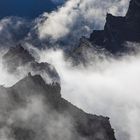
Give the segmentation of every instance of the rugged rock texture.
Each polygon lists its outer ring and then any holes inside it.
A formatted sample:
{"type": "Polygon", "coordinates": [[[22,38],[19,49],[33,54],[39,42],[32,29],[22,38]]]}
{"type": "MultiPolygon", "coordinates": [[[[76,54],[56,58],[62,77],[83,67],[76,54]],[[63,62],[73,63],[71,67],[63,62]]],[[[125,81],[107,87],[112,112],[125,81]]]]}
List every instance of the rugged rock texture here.
{"type": "Polygon", "coordinates": [[[101,46],[105,48],[112,53],[116,53],[124,51],[126,51],[124,44],[127,41],[136,42],[140,42],[140,27],[139,29],[140,21],[140,4],[139,0],[131,0],[130,3],[130,5],[127,13],[125,17],[117,17],[110,14],[107,14],[105,28],[104,26],[104,30],[100,31],[93,31],[93,33],[91,35],[89,40],[91,41],[93,45],[95,44],[101,46]]]}
{"type": "MultiPolygon", "coordinates": [[[[114,16],[111,14],[107,14],[106,19],[106,23],[104,27],[104,30],[94,30],[90,36],[90,38],[84,39],[86,41],[83,41],[83,39],[80,40],[79,47],[78,47],[71,53],[75,55],[78,52],[78,54],[84,54],[84,52],[82,52],[83,48],[90,50],[91,51],[88,51],[89,53],[92,52],[91,50],[95,50],[99,52],[99,53],[103,51],[107,51],[111,54],[116,55],[129,51],[131,51],[134,49],[127,47],[125,45],[127,41],[140,43],[140,1],[138,0],[131,0],[130,3],[128,11],[125,17],[118,17],[114,16]],[[79,52],[79,49],[80,50],[82,51],[79,52]]],[[[86,58],[82,56],[81,60],[86,58]]],[[[79,57],[76,58],[79,59],[79,57]]]]}
{"type": "Polygon", "coordinates": [[[11,73],[21,72],[21,70],[18,69],[21,69],[25,72],[26,76],[28,72],[31,72],[33,74],[40,74],[44,77],[48,77],[45,79],[49,80],[46,82],[60,82],[60,79],[58,74],[56,70],[51,64],[45,63],[38,63],[32,55],[24,48],[20,45],[17,46],[9,49],[9,50],[3,57],[3,63],[5,68],[6,66],[7,71],[11,73]]]}
{"type": "Polygon", "coordinates": [[[72,50],[72,52],[70,54],[66,55],[66,60],[68,57],[68,59],[70,58],[72,60],[73,66],[77,66],[77,65],[81,64],[85,66],[87,66],[92,63],[93,64],[95,64],[96,60],[99,61],[99,60],[103,60],[105,57],[110,56],[111,56],[111,53],[107,51],[106,50],[106,49],[99,45],[95,44],[94,45],[93,47],[92,41],[91,43],[88,38],[82,37],[79,42],[79,46],[72,50]]]}
{"type": "Polygon", "coordinates": [[[78,108],[67,101],[61,97],[60,91],[61,89],[59,84],[57,83],[50,84],[46,84],[40,75],[33,76],[30,74],[21,80],[13,86],[9,88],[0,87],[0,118],[1,116],[0,123],[0,135],[2,130],[5,136],[5,137],[9,137],[18,140],[60,140],[84,140],[115,140],[113,129],[111,127],[109,122],[109,118],[105,117],[88,114],[78,108]]]}

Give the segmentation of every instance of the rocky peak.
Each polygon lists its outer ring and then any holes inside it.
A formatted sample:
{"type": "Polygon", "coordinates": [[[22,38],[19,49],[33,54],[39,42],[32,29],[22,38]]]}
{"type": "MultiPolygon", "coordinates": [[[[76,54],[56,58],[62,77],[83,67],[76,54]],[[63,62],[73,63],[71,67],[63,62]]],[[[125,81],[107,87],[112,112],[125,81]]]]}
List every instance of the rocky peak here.
{"type": "Polygon", "coordinates": [[[107,13],[106,18],[106,22],[103,30],[93,30],[93,32],[91,33],[89,38],[84,38],[80,39],[78,47],[74,48],[72,52],[72,59],[77,62],[76,64],[88,62],[88,60],[94,61],[95,57],[93,56],[97,55],[96,56],[100,54],[105,54],[106,56],[110,56],[115,55],[119,56],[127,52],[134,51],[135,51],[135,48],[132,48],[127,46],[127,42],[135,42],[140,43],[140,0],[131,0],[130,3],[128,11],[126,15],[127,16],[115,16],[110,13],[107,13]],[[91,54],[90,58],[89,55],[89,54],[91,54]]]}
{"type": "MultiPolygon", "coordinates": [[[[4,102],[1,102],[1,106],[3,104],[3,112],[8,110],[5,120],[6,121],[1,124],[1,128],[6,128],[11,131],[9,132],[10,138],[15,138],[15,140],[30,140],[34,139],[35,140],[45,140],[47,139],[52,140],[57,139],[60,140],[64,139],[69,140],[79,140],[83,139],[88,140],[115,140],[114,132],[110,125],[109,118],[105,117],[88,114],[83,111],[61,97],[60,90],[60,85],[55,83],[51,84],[46,84],[40,75],[31,76],[30,72],[27,76],[18,82],[13,86],[9,88],[0,87],[0,97],[2,94],[7,95],[7,98],[4,98],[4,102]],[[39,97],[40,94],[43,98],[43,105],[42,109],[45,108],[42,113],[38,109],[38,105],[30,109],[30,103],[28,99],[35,97],[39,97]],[[13,119],[11,116],[12,122],[7,125],[7,119],[11,114],[16,116],[13,119]],[[66,137],[67,134],[71,134],[69,138],[66,137]],[[65,134],[65,129],[68,133],[65,134]],[[13,114],[15,112],[20,112],[18,113],[13,114]],[[7,103],[8,101],[8,105],[4,105],[7,103]],[[30,117],[26,118],[26,115],[30,117]],[[25,118],[27,119],[23,120],[24,116],[25,118]],[[48,138],[53,137],[52,139],[48,138]],[[42,119],[40,119],[40,115],[42,119]],[[51,128],[51,132],[49,131],[51,128]],[[64,133],[63,135],[60,133],[64,133]],[[19,118],[16,120],[14,119],[19,118]]],[[[39,100],[40,102],[40,98],[36,98],[39,100]]]]}
{"type": "Polygon", "coordinates": [[[61,91],[60,84],[58,83],[46,84],[46,83],[40,75],[36,75],[32,76],[30,72],[28,75],[17,83],[11,88],[13,92],[17,94],[20,98],[27,98],[31,96],[36,96],[40,95],[44,97],[44,99],[46,99],[50,104],[50,105],[54,103],[55,105],[56,103],[61,96],[60,91],[61,91]]]}
{"type": "Polygon", "coordinates": [[[129,36],[130,40],[134,41],[132,40],[139,42],[140,42],[140,26],[139,28],[140,24],[140,1],[138,0],[131,0],[130,3],[128,11],[125,18],[126,20],[126,28],[127,26],[129,31],[130,31],[129,35],[130,33],[130,38],[129,36]],[[135,40],[134,39],[135,37],[135,40]]]}
{"type": "Polygon", "coordinates": [[[30,62],[35,61],[35,60],[30,53],[19,44],[20,45],[18,45],[15,47],[11,47],[8,51],[3,57],[3,60],[4,64],[8,65],[6,66],[11,66],[11,70],[12,68],[13,70],[17,68],[16,67],[24,65],[30,62]]]}
{"type": "Polygon", "coordinates": [[[20,44],[19,44],[15,47],[11,47],[5,55],[4,58],[8,57],[12,56],[10,57],[15,56],[20,56],[21,55],[20,59],[24,58],[22,57],[27,57],[28,59],[28,61],[33,61],[34,59],[28,51],[20,44]]]}
{"type": "Polygon", "coordinates": [[[29,52],[29,51],[25,49],[25,48],[20,45],[15,46],[17,47],[13,47],[9,49],[7,53],[3,55],[3,64],[7,71],[13,74],[14,73],[18,74],[18,69],[22,69],[24,72],[24,73],[28,74],[30,71],[33,74],[41,74],[43,78],[44,76],[44,74],[47,78],[47,81],[45,82],[60,82],[60,79],[58,74],[56,70],[52,65],[47,63],[48,62],[42,63],[38,63],[35,59],[29,52]]]}
{"type": "Polygon", "coordinates": [[[140,23],[140,1],[138,0],[131,0],[130,3],[128,11],[125,17],[117,16],[111,15],[113,14],[108,13],[106,17],[106,22],[104,28],[104,30],[99,31],[97,30],[92,33],[89,40],[90,40],[93,46],[98,45],[105,49],[113,54],[115,54],[128,51],[128,48],[124,45],[126,41],[136,42],[140,42],[140,27],[139,29],[140,23]]]}

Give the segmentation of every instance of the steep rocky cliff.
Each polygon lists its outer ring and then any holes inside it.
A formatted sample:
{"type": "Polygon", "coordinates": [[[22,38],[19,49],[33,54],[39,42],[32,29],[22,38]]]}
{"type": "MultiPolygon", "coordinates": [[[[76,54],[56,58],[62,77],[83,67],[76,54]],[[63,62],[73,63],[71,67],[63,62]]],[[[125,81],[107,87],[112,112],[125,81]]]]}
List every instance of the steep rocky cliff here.
{"type": "Polygon", "coordinates": [[[118,17],[114,16],[111,14],[107,14],[106,19],[106,23],[103,31],[93,31],[93,33],[91,35],[89,40],[91,41],[93,45],[95,44],[103,47],[112,53],[116,53],[121,52],[126,50],[124,43],[127,41],[136,42],[140,42],[140,27],[139,29],[140,21],[140,5],[138,0],[131,0],[130,3],[128,11],[125,17],[118,17]]]}
{"type": "Polygon", "coordinates": [[[24,48],[20,45],[15,46],[17,47],[13,47],[8,50],[6,54],[3,55],[3,63],[6,70],[11,73],[18,73],[25,72],[26,76],[30,71],[33,74],[39,74],[46,78],[46,82],[60,82],[60,79],[58,74],[56,70],[51,64],[45,63],[38,63],[32,55],[24,48]]]}
{"type": "Polygon", "coordinates": [[[6,70],[12,74],[17,74],[18,69],[23,66],[22,72],[26,71],[26,76],[11,87],[0,86],[0,135],[3,139],[24,140],[65,140],[115,140],[114,131],[111,127],[108,117],[98,116],[86,113],[61,97],[61,89],[60,82],[53,80],[53,82],[49,83],[43,78],[46,76],[41,74],[44,72],[48,75],[52,75],[58,78],[60,78],[53,66],[47,63],[38,63],[32,55],[25,49],[20,45],[14,48],[10,48],[3,56],[3,63],[6,68],[6,70]],[[27,67],[26,70],[24,67],[27,67]]]}
{"type": "Polygon", "coordinates": [[[70,103],[61,97],[60,89],[61,90],[59,83],[46,84],[40,75],[33,76],[30,74],[21,80],[13,86],[8,88],[0,87],[0,103],[0,113],[1,111],[0,118],[1,116],[0,123],[0,135],[2,130],[5,136],[5,137],[9,137],[16,140],[39,140],[37,139],[44,140],[64,140],[62,139],[69,140],[115,140],[114,133],[109,121],[109,118],[105,117],[88,114],[83,111],[70,103]]]}
{"type": "MultiPolygon", "coordinates": [[[[140,1],[138,0],[131,0],[130,3],[128,11],[124,17],[119,16],[115,16],[113,15],[108,13],[106,17],[106,22],[104,28],[104,30],[94,30],[90,36],[90,38],[84,38],[85,41],[84,42],[82,38],[80,41],[79,46],[75,49],[73,50],[72,55],[76,56],[78,62],[83,62],[82,60],[86,61],[87,54],[86,56],[86,54],[87,52],[83,51],[83,48],[85,48],[84,50],[88,51],[88,56],[91,53],[89,52],[94,52],[98,51],[98,53],[107,52],[114,55],[118,55],[118,54],[126,52],[131,51],[134,49],[126,46],[126,42],[135,42],[140,43],[140,1]]],[[[92,53],[93,55],[95,54],[93,53],[92,53]]]]}

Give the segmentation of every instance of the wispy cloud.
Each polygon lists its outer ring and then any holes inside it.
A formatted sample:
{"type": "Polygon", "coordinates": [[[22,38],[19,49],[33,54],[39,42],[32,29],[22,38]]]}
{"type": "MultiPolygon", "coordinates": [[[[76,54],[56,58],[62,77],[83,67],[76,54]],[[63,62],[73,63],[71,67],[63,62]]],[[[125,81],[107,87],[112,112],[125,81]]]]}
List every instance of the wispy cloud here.
{"type": "Polygon", "coordinates": [[[40,53],[41,61],[47,61],[53,64],[56,68],[60,76],[62,85],[62,96],[74,104],[88,112],[94,114],[109,116],[111,121],[112,127],[115,128],[115,132],[117,139],[122,140],[138,140],[140,136],[139,132],[140,124],[139,117],[140,113],[139,108],[140,110],[140,96],[139,94],[140,90],[139,86],[140,78],[139,74],[140,68],[140,54],[134,55],[127,55],[119,59],[111,58],[102,60],[102,61],[98,60],[92,65],[87,66],[89,67],[84,68],[80,66],[78,67],[72,67],[70,62],[66,62],[61,51],[44,51],[40,53]]]}
{"type": "Polygon", "coordinates": [[[103,1],[105,0],[97,0],[99,1],[93,0],[69,0],[64,6],[59,8],[58,10],[53,12],[49,14],[44,12],[44,16],[42,18],[41,23],[39,23],[37,28],[38,30],[38,35],[40,39],[44,39],[48,37],[56,41],[56,40],[60,40],[67,39],[67,42],[70,38],[71,42],[72,42],[77,39],[84,35],[89,35],[92,30],[95,29],[102,29],[104,25],[107,12],[111,12],[112,14],[119,15],[125,15],[126,11],[127,10],[129,1],[127,0],[119,0],[121,1],[115,0],[116,1],[109,0],[103,1]]]}

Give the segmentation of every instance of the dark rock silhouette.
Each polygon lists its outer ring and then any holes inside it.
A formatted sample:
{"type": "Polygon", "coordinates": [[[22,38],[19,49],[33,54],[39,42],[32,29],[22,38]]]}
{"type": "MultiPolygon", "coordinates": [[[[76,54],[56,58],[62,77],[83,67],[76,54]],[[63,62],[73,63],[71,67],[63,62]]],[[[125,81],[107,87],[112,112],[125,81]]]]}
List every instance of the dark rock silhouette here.
{"type": "MultiPolygon", "coordinates": [[[[31,121],[28,121],[28,119],[23,120],[19,118],[17,120],[7,124],[7,121],[0,122],[1,126],[1,128],[6,127],[11,130],[9,135],[16,140],[30,140],[40,138],[40,140],[43,140],[50,139],[48,140],[59,139],[57,140],[66,139],[68,138],[63,137],[63,134],[59,134],[62,135],[61,139],[57,137],[58,133],[57,130],[55,133],[55,126],[52,131],[54,131],[54,137],[53,139],[49,138],[49,134],[47,134],[49,130],[47,131],[51,126],[51,125],[55,125],[57,119],[62,117],[62,121],[61,119],[56,123],[61,123],[58,128],[59,129],[65,132],[65,129],[69,128],[68,131],[71,131],[71,137],[67,140],[72,140],[76,139],[81,140],[81,139],[90,140],[115,140],[113,129],[111,127],[109,120],[109,118],[101,116],[99,116],[88,114],[83,111],[70,103],[61,97],[60,91],[61,89],[59,84],[57,83],[50,84],[50,85],[45,83],[45,82],[40,75],[37,75],[33,76],[30,74],[18,82],[13,86],[8,88],[0,87],[0,92],[1,100],[5,99],[4,100],[5,106],[3,106],[3,110],[8,111],[6,117],[5,115],[5,119],[9,114],[11,114],[15,111],[26,107],[28,103],[30,98],[41,96],[43,97],[43,108],[45,108],[43,114],[44,118],[49,118],[47,119],[41,120],[35,115],[33,115],[29,120],[31,121]],[[65,118],[67,121],[66,120],[67,124],[70,117],[72,127],[65,126],[65,124],[63,121],[65,118]],[[46,124],[45,128],[43,128],[45,123],[46,124]],[[53,116],[55,116],[55,117],[53,121],[53,116]],[[36,116],[36,120],[34,117],[35,116],[36,116]],[[50,116],[52,117],[48,117],[48,115],[50,116]],[[30,126],[34,126],[33,128],[30,126]],[[35,122],[33,121],[35,119],[35,122]],[[17,122],[19,121],[20,123],[17,122]],[[44,135],[45,137],[42,136],[44,135]]],[[[27,112],[30,114],[33,111],[31,109],[31,112],[27,112]]],[[[23,115],[25,114],[21,114],[21,116],[23,115]]],[[[13,117],[16,118],[17,116],[13,117]]],[[[4,113],[4,111],[1,112],[4,113]]],[[[1,105],[0,108],[1,110],[1,105]]]]}
{"type": "MultiPolygon", "coordinates": [[[[12,48],[3,56],[3,62],[9,72],[13,73],[17,72],[19,67],[26,67],[30,70],[26,71],[28,75],[24,78],[11,87],[7,88],[0,86],[0,108],[1,116],[5,119],[0,120],[0,128],[8,128],[10,137],[16,140],[56,140],[83,140],[115,140],[114,132],[110,124],[108,117],[99,116],[86,113],[66,100],[61,96],[61,87],[59,81],[59,76],[57,72],[53,66],[47,63],[38,63],[35,59],[26,49],[19,45],[18,47],[12,48]],[[43,103],[43,106],[40,107],[42,111],[38,110],[40,104],[37,104],[35,110],[27,106],[33,103],[29,100],[35,98],[43,103]],[[46,73],[52,80],[52,84],[48,84],[44,79],[42,73],[46,73]],[[15,118],[11,117],[11,113],[15,118]],[[25,109],[28,112],[24,112],[25,109]]],[[[86,63],[89,58],[89,53],[94,56],[98,53],[102,54],[102,52],[111,55],[115,55],[126,52],[131,51],[124,45],[127,41],[140,43],[140,0],[131,0],[128,11],[125,17],[117,17],[112,15],[108,13],[106,17],[106,23],[103,30],[94,30],[89,38],[82,37],[79,42],[79,46],[73,50],[71,54],[68,54],[74,58],[76,64],[82,62],[86,63]]]]}
{"type": "Polygon", "coordinates": [[[104,30],[95,30],[91,33],[90,38],[85,38],[85,37],[80,39],[80,42],[78,47],[72,51],[71,56],[78,62],[76,63],[82,62],[86,63],[87,59],[87,51],[88,53],[98,52],[98,54],[104,52],[108,54],[117,56],[123,53],[130,52],[128,51],[133,51],[135,50],[131,47],[127,47],[125,42],[129,42],[140,43],[140,1],[138,0],[131,0],[130,3],[129,8],[125,17],[118,16],[114,16],[114,15],[108,13],[106,17],[106,22],[104,28],[104,30]]]}
{"type": "Polygon", "coordinates": [[[105,28],[104,26],[104,30],[98,31],[93,31],[93,33],[91,35],[89,40],[93,45],[94,47],[94,44],[101,46],[110,52],[114,54],[120,52],[125,51],[126,49],[124,45],[125,42],[127,41],[136,42],[140,42],[140,27],[139,29],[140,21],[140,7],[139,3],[140,3],[138,0],[131,0],[130,3],[130,5],[127,13],[125,17],[117,17],[110,14],[107,14],[105,28]]]}

